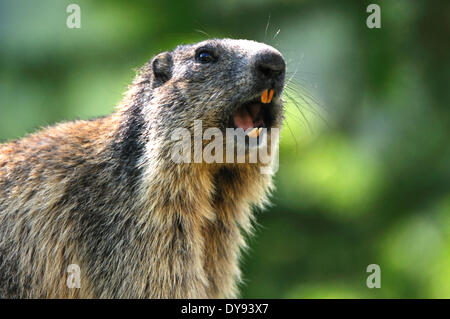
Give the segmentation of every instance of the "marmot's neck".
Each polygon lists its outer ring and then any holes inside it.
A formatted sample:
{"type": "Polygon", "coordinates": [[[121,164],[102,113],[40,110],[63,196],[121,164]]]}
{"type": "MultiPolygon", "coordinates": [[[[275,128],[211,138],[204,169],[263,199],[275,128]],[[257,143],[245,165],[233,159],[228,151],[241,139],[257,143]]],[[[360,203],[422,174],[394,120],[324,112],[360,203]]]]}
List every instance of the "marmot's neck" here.
{"type": "MultiPolygon", "coordinates": [[[[240,274],[238,263],[241,249],[246,246],[241,229],[250,233],[252,220],[251,205],[262,206],[271,185],[271,176],[261,174],[259,165],[251,164],[236,164],[176,163],[172,161],[166,132],[159,131],[163,124],[156,106],[152,109],[150,105],[146,112],[153,112],[153,118],[143,114],[139,99],[132,97],[126,107],[122,106],[114,116],[118,123],[111,149],[117,164],[117,172],[132,186],[133,206],[138,218],[142,233],[147,233],[153,243],[165,243],[157,246],[150,243],[141,247],[149,249],[159,258],[147,264],[148,277],[167,278],[156,291],[166,291],[167,295],[157,297],[236,297],[240,274]]],[[[136,255],[147,255],[145,251],[136,255]]]]}
{"type": "MultiPolygon", "coordinates": [[[[149,198],[155,199],[154,194],[159,194],[159,199],[151,204],[151,208],[164,209],[173,206],[176,213],[194,217],[204,222],[214,222],[217,217],[217,208],[224,202],[242,202],[248,205],[263,206],[265,199],[264,195],[271,184],[271,175],[261,174],[261,168],[260,164],[175,163],[171,157],[171,123],[164,123],[164,114],[160,114],[160,107],[152,104],[151,94],[145,94],[148,83],[140,83],[132,85],[123,101],[111,118],[115,123],[116,130],[112,135],[111,147],[112,157],[115,161],[117,173],[131,185],[139,185],[140,198],[144,202],[149,198]]],[[[227,213],[221,216],[232,223],[236,222],[247,231],[248,217],[244,217],[239,214],[230,206],[227,213]]]]}

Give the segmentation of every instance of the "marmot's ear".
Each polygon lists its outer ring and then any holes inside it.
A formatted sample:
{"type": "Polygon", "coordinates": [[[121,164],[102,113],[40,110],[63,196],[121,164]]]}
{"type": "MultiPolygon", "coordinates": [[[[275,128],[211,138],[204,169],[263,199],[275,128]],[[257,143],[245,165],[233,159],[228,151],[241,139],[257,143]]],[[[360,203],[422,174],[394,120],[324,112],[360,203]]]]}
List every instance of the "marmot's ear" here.
{"type": "Polygon", "coordinates": [[[153,59],[152,64],[153,73],[154,77],[153,86],[156,87],[161,85],[167,81],[172,77],[173,62],[171,54],[168,52],[164,52],[159,54],[153,59]]]}

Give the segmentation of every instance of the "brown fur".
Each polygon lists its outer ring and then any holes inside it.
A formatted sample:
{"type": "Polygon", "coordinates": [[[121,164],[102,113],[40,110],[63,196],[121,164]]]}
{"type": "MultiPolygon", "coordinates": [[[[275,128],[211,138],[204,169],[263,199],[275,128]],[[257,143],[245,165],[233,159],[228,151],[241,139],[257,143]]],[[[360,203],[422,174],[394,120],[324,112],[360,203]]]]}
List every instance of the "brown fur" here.
{"type": "MultiPolygon", "coordinates": [[[[253,206],[264,206],[273,178],[260,173],[260,164],[175,164],[170,159],[170,134],[176,126],[192,128],[192,119],[202,119],[205,127],[224,127],[224,120],[234,105],[259,94],[261,89],[252,78],[251,62],[255,55],[264,50],[276,51],[268,46],[249,41],[239,41],[226,39],[179,47],[173,51],[160,54],[141,70],[116,112],[109,116],[93,120],[64,123],[46,129],[20,140],[0,145],[0,297],[25,298],[226,298],[239,296],[237,286],[241,277],[238,263],[241,249],[245,246],[243,232],[251,232],[253,206]],[[221,59],[214,68],[197,65],[193,58],[196,48],[205,44],[220,49],[221,59]],[[81,271],[81,289],[69,289],[66,284],[67,268],[71,264],[79,264],[81,271]]],[[[281,85],[274,103],[277,108],[273,127],[280,127],[282,118],[281,85]]]]}

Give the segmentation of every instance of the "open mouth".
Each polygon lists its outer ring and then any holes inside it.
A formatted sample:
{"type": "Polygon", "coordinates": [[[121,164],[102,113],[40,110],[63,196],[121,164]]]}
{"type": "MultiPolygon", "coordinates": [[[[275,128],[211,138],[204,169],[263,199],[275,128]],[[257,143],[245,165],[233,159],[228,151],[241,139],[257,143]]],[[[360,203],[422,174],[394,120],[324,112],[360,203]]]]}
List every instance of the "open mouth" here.
{"type": "Polygon", "coordinates": [[[255,138],[259,136],[263,128],[270,128],[274,121],[272,100],[274,93],[273,89],[269,90],[265,89],[259,98],[254,99],[243,104],[235,110],[230,121],[234,128],[242,128],[246,132],[249,137],[255,138]]]}

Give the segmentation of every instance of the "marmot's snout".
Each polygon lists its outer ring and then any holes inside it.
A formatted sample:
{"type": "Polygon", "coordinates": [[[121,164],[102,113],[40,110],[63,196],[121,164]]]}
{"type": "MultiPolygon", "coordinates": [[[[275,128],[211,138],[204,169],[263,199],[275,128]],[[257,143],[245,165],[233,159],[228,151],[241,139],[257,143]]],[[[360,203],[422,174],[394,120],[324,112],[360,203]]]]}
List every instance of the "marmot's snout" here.
{"type": "Polygon", "coordinates": [[[259,81],[265,83],[267,87],[276,88],[282,87],[284,81],[285,73],[285,63],[283,57],[279,53],[272,51],[267,50],[255,56],[255,74],[259,81]]]}
{"type": "Polygon", "coordinates": [[[257,96],[249,99],[237,107],[233,115],[232,123],[235,128],[241,128],[245,130],[252,129],[255,131],[255,136],[258,136],[262,128],[270,128],[275,125],[279,124],[279,120],[282,106],[281,107],[280,100],[275,98],[281,96],[284,87],[285,71],[286,67],[285,62],[281,54],[274,50],[265,49],[253,56],[253,66],[252,71],[257,90],[257,96]]]}

